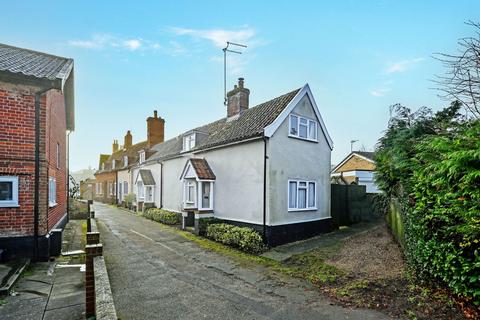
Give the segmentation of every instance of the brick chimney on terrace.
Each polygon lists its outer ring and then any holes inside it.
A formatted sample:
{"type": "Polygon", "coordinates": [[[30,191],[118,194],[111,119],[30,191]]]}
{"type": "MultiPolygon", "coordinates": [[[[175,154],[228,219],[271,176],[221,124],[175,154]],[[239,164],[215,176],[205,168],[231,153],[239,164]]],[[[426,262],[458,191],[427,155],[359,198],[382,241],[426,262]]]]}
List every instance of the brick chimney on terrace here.
{"type": "Polygon", "coordinates": [[[114,140],[112,146],[112,153],[114,153],[118,151],[119,149],[119,147],[118,140],[114,140]]]}
{"type": "Polygon", "coordinates": [[[249,108],[249,96],[250,90],[244,87],[244,78],[238,78],[238,85],[235,85],[233,90],[229,91],[227,94],[227,117],[231,117],[241,113],[249,108]]]}
{"type": "Polygon", "coordinates": [[[131,147],[132,145],[132,136],[130,130],[128,130],[127,133],[124,138],[124,149],[127,149],[131,147]]]}
{"type": "Polygon", "coordinates": [[[148,117],[146,121],[147,121],[147,147],[150,148],[159,143],[165,142],[164,141],[164,128],[165,120],[162,118],[157,116],[157,110],[154,110],[154,116],[152,117],[148,117]]]}

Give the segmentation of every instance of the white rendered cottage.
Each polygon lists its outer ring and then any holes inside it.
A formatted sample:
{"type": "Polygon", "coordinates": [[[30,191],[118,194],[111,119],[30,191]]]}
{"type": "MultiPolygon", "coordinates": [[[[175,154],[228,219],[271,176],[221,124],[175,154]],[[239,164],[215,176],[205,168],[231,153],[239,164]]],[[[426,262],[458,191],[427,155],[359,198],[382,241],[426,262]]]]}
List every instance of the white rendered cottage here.
{"type": "Polygon", "coordinates": [[[192,224],[199,219],[212,216],[239,225],[252,227],[262,233],[269,244],[274,245],[308,237],[331,229],[330,200],[330,171],[332,142],[308,85],[251,108],[248,106],[249,90],[244,87],[244,80],[240,78],[237,86],[227,94],[227,117],[189,131],[179,136],[156,145],[150,150],[154,153],[141,164],[132,169],[134,188],[139,208],[153,206],[183,213],[185,225],[192,224]]]}

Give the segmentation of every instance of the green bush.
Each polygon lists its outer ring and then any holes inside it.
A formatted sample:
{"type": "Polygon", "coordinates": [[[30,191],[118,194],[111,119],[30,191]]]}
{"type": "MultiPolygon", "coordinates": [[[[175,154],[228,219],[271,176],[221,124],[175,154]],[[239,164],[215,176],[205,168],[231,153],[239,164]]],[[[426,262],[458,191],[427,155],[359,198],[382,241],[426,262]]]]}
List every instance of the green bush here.
{"type": "Polygon", "coordinates": [[[240,227],[223,223],[214,223],[207,226],[206,235],[209,238],[213,240],[239,249],[246,252],[257,254],[265,251],[266,247],[263,242],[262,237],[253,229],[245,227],[240,227]]]}
{"type": "Polygon", "coordinates": [[[422,279],[442,281],[456,294],[472,299],[476,304],[480,303],[480,121],[467,121],[458,114],[459,104],[455,103],[448,108],[434,114],[426,108],[414,113],[406,108],[397,105],[396,115],[390,120],[388,130],[380,140],[376,154],[377,171],[376,180],[388,197],[398,199],[401,222],[403,228],[405,253],[410,267],[422,279]]]}
{"type": "Polygon", "coordinates": [[[161,209],[155,208],[150,208],[145,211],[143,215],[147,218],[154,221],[165,224],[170,225],[176,225],[181,223],[181,217],[179,213],[172,212],[161,209]]]}

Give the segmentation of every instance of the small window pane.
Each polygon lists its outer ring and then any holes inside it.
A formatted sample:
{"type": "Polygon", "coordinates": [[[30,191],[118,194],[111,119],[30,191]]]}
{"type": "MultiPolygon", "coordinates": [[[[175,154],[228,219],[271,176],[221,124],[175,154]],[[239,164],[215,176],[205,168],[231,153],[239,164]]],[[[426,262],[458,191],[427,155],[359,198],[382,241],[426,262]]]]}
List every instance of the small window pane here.
{"type": "Polygon", "coordinates": [[[210,208],[210,182],[202,182],[202,208],[210,208]]]}
{"type": "Polygon", "coordinates": [[[302,138],[307,138],[307,120],[305,119],[300,119],[299,130],[299,136],[302,138]],[[302,121],[303,120],[305,121],[302,121]]]}
{"type": "Polygon", "coordinates": [[[298,135],[298,118],[295,116],[290,116],[290,134],[294,135],[298,135]]]}
{"type": "Polygon", "coordinates": [[[309,182],[308,192],[308,207],[312,208],[316,206],[316,198],[315,187],[315,183],[311,182],[309,182]]]}
{"type": "Polygon", "coordinates": [[[306,202],[307,190],[303,188],[299,188],[298,191],[298,207],[299,209],[303,209],[306,208],[306,202]]]}
{"type": "Polygon", "coordinates": [[[289,208],[296,208],[297,190],[297,183],[292,181],[293,182],[289,182],[289,208]]]}
{"type": "Polygon", "coordinates": [[[9,181],[2,181],[4,182],[0,182],[0,201],[9,201],[13,200],[13,182],[9,181]]]}
{"type": "Polygon", "coordinates": [[[315,140],[317,139],[317,123],[314,121],[309,121],[309,138],[315,140]]]}

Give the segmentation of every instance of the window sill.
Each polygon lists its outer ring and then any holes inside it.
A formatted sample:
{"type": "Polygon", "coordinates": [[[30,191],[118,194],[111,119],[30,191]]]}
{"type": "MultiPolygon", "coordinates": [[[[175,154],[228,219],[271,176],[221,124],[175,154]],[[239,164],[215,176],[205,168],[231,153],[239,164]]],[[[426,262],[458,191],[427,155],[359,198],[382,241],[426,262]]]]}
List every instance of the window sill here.
{"type": "Polygon", "coordinates": [[[300,140],[311,142],[318,143],[318,139],[312,139],[304,138],[290,134],[289,133],[288,137],[300,140]]]}
{"type": "Polygon", "coordinates": [[[17,203],[0,203],[0,208],[17,208],[21,206],[17,203]]]}
{"type": "Polygon", "coordinates": [[[49,203],[49,208],[56,207],[58,204],[59,203],[49,203]]]}
{"type": "Polygon", "coordinates": [[[319,209],[316,207],[312,207],[310,208],[301,208],[303,209],[290,208],[289,207],[288,212],[295,212],[299,211],[297,212],[308,211],[315,211],[319,209]]]}

